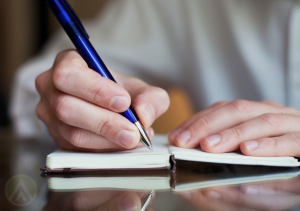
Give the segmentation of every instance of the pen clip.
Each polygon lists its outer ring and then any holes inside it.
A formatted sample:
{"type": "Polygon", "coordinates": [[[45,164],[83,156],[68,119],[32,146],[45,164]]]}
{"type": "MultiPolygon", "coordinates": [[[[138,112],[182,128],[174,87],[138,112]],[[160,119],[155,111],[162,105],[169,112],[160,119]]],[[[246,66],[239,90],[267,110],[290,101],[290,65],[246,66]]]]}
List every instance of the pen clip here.
{"type": "Polygon", "coordinates": [[[62,0],[69,11],[69,13],[78,25],[86,37],[88,40],[89,38],[89,36],[86,31],[83,25],[73,9],[67,1],[68,0],[62,0]]]}

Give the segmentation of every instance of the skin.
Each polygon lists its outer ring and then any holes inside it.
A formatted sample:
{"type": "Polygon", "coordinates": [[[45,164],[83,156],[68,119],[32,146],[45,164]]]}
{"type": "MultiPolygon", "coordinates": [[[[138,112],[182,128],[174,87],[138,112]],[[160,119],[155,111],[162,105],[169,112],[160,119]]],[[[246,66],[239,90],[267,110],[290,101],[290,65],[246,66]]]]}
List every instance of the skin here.
{"type": "MultiPolygon", "coordinates": [[[[142,206],[141,199],[147,192],[132,192],[128,191],[108,190],[92,190],[90,191],[66,192],[50,192],[48,202],[43,209],[44,211],[57,210],[63,210],[86,211],[133,211],[140,211],[142,206]]],[[[149,206],[147,210],[156,211],[149,206]]]]}
{"type": "MultiPolygon", "coordinates": [[[[125,111],[131,104],[137,113],[141,122],[147,130],[151,140],[154,135],[153,129],[150,127],[154,120],[166,111],[169,105],[169,98],[166,92],[162,89],[148,85],[141,80],[112,72],[118,84],[114,83],[88,68],[87,64],[75,50],[67,50],[58,54],[51,69],[39,75],[36,80],[36,86],[41,98],[36,110],[38,116],[46,125],[52,137],[60,147],[65,149],[97,152],[130,149],[143,146],[140,142],[140,135],[136,127],[125,118],[118,113],[125,111]]],[[[171,144],[184,148],[194,148],[200,146],[203,151],[215,153],[220,153],[240,150],[243,154],[251,156],[300,156],[300,111],[271,101],[256,102],[244,100],[238,100],[231,102],[219,102],[199,112],[183,123],[168,136],[171,144]]]]}
{"type": "Polygon", "coordinates": [[[225,210],[232,211],[236,210],[247,211],[257,210],[272,211],[286,210],[300,204],[300,190],[299,192],[300,176],[291,179],[274,181],[244,184],[240,186],[217,187],[194,191],[180,193],[180,195],[196,206],[204,210],[225,210]]]}
{"type": "Polygon", "coordinates": [[[51,69],[40,74],[36,79],[36,86],[41,98],[36,109],[37,115],[46,125],[51,135],[57,144],[62,148],[72,150],[90,151],[97,152],[130,149],[143,146],[140,142],[140,136],[137,127],[119,113],[124,111],[132,105],[140,119],[140,121],[147,131],[151,140],[154,136],[153,129],[150,127],[154,120],[166,111],[169,105],[169,98],[167,94],[163,89],[151,86],[138,79],[122,75],[115,72],[111,72],[119,84],[103,77],[94,71],[88,68],[87,64],[75,50],[67,50],[58,54],[51,69]]]}
{"type": "Polygon", "coordinates": [[[194,148],[200,146],[203,151],[215,153],[220,153],[240,150],[243,154],[251,156],[300,156],[300,111],[293,108],[283,106],[277,103],[270,101],[256,102],[244,100],[238,100],[231,102],[219,102],[196,114],[181,125],[169,135],[169,139],[170,143],[183,148],[194,148]]]}

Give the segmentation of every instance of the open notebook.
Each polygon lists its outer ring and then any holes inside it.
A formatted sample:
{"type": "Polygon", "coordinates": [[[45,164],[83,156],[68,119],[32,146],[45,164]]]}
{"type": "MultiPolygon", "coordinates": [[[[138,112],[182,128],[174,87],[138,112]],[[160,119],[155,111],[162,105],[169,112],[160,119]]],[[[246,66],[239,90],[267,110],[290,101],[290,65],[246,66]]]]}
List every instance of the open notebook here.
{"type": "Polygon", "coordinates": [[[204,162],[215,163],[248,165],[271,166],[293,167],[300,166],[300,162],[295,157],[261,157],[245,156],[238,152],[224,153],[209,153],[203,152],[200,148],[196,149],[185,149],[167,145],[167,136],[156,136],[153,142],[153,153],[144,147],[136,149],[117,152],[105,153],[97,153],[75,152],[72,151],[58,150],[48,155],[46,161],[46,166],[40,170],[50,172],[89,171],[116,170],[147,170],[170,169],[175,171],[176,165],[175,160],[182,160],[204,162]]]}
{"type": "Polygon", "coordinates": [[[196,170],[188,171],[179,168],[176,173],[172,173],[165,171],[140,171],[132,173],[128,171],[110,172],[106,174],[85,174],[84,172],[80,173],[71,174],[66,177],[62,174],[52,174],[46,175],[48,187],[51,191],[75,191],[100,189],[135,190],[153,190],[160,191],[171,190],[176,192],[200,189],[209,187],[218,186],[238,185],[247,183],[268,181],[289,179],[295,177],[300,174],[300,168],[284,168],[262,167],[235,165],[202,163],[196,170]]]}

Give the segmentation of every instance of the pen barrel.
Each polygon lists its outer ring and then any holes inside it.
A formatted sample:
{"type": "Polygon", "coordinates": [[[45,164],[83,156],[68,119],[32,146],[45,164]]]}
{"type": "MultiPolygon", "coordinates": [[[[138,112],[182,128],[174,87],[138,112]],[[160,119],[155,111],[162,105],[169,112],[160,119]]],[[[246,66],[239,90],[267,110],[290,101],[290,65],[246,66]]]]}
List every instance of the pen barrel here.
{"type": "MultiPolygon", "coordinates": [[[[82,36],[84,35],[79,35],[83,33],[77,30],[79,26],[76,26],[76,23],[71,23],[70,26],[72,30],[76,30],[79,32],[75,33],[69,33],[67,32],[72,41],[76,47],[79,53],[86,62],[90,68],[97,72],[102,76],[107,78],[115,82],[117,82],[115,80],[104,63],[91,44],[88,39],[82,36]],[[74,34],[78,36],[72,38],[70,37],[75,35],[74,34]]],[[[122,115],[126,118],[133,123],[137,122],[138,120],[137,115],[132,107],[130,106],[125,112],[119,113],[122,115]]]]}
{"type": "MultiPolygon", "coordinates": [[[[114,78],[90,42],[88,36],[79,20],[70,6],[65,0],[46,0],[50,8],[75,46],[77,50],[82,57],[86,62],[90,68],[97,72],[102,76],[116,82],[114,78]]],[[[126,111],[121,113],[123,116],[133,123],[137,122],[138,118],[133,108],[130,106],[126,111]]]]}
{"type": "MultiPolygon", "coordinates": [[[[117,82],[115,80],[104,63],[91,44],[88,40],[81,36],[77,36],[79,37],[74,37],[72,40],[77,49],[79,53],[86,62],[90,68],[97,72],[102,76],[107,78],[115,82],[117,82]]],[[[130,106],[131,107],[124,112],[120,113],[122,115],[126,118],[133,123],[137,122],[138,121],[137,116],[133,108],[130,106]]],[[[73,30],[78,30],[79,25],[78,27],[72,24],[77,24],[75,23],[70,24],[72,25],[73,30]]],[[[80,32],[76,33],[74,34],[80,34],[80,32]]],[[[75,33],[71,33],[69,34],[73,34],[75,33]]]]}

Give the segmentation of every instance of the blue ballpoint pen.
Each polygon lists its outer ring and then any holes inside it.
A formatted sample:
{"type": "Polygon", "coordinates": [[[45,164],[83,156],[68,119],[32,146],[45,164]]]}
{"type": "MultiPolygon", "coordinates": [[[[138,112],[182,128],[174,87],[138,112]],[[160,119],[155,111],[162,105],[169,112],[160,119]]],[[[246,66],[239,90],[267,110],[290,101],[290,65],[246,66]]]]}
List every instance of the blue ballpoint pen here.
{"type": "MultiPolygon", "coordinates": [[[[107,78],[115,82],[115,80],[104,63],[101,59],[89,40],[89,37],[79,19],[71,7],[66,0],[45,0],[54,14],[75,46],[77,50],[86,62],[90,68],[97,72],[102,76],[107,78]]],[[[146,147],[152,151],[152,146],[149,138],[145,130],[140,123],[136,113],[131,106],[124,112],[120,114],[127,118],[131,122],[136,125],[141,135],[141,141],[146,147]]]]}

